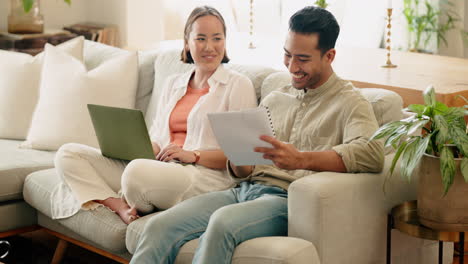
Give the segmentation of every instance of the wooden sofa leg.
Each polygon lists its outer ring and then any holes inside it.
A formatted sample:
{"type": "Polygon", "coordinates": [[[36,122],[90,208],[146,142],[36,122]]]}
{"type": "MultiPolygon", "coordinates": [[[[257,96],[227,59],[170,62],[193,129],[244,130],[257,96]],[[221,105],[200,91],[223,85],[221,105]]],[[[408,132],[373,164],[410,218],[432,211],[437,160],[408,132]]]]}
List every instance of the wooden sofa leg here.
{"type": "Polygon", "coordinates": [[[51,264],[59,264],[62,260],[65,254],[66,250],[68,246],[68,242],[62,239],[60,239],[57,245],[51,264]]]}

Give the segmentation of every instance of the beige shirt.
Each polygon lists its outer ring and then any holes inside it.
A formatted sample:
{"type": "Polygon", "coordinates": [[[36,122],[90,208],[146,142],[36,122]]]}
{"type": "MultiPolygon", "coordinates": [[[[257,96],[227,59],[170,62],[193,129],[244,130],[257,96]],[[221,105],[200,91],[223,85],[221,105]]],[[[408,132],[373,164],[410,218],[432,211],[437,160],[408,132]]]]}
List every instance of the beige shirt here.
{"type": "MultiPolygon", "coordinates": [[[[287,86],[271,93],[259,104],[269,108],[277,140],[293,144],[299,151],[315,151],[334,150],[341,156],[348,172],[378,172],[382,170],[384,159],[383,145],[381,141],[367,141],[378,128],[378,126],[371,105],[350,82],[341,79],[333,73],[328,81],[317,89],[303,90],[298,90],[291,86],[287,86]]],[[[299,178],[315,172],[307,170],[283,170],[271,165],[257,165],[252,173],[248,178],[239,180],[247,180],[277,186],[287,190],[290,183],[299,178]]]]}

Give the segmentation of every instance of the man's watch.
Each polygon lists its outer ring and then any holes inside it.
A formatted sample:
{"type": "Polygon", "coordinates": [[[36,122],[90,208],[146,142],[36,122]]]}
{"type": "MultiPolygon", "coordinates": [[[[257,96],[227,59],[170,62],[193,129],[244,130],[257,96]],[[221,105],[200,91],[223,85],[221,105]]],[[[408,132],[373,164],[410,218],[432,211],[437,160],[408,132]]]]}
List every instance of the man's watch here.
{"type": "Polygon", "coordinates": [[[195,164],[198,163],[198,162],[200,158],[200,152],[196,150],[193,151],[193,152],[195,156],[195,161],[191,164],[195,164]]]}

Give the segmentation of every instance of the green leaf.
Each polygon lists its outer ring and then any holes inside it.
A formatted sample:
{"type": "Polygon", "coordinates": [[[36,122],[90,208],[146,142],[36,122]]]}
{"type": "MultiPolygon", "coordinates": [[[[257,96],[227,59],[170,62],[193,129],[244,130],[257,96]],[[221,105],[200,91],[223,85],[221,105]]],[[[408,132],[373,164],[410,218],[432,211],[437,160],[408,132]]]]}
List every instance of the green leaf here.
{"type": "Polygon", "coordinates": [[[463,155],[464,157],[468,157],[468,134],[466,134],[465,130],[459,127],[454,126],[450,129],[451,139],[452,137],[454,143],[463,155]]]}
{"type": "Polygon", "coordinates": [[[436,101],[436,103],[434,109],[434,114],[442,114],[446,113],[449,109],[449,107],[443,103],[436,101]]]}
{"type": "Polygon", "coordinates": [[[411,135],[419,129],[420,129],[424,126],[430,121],[428,120],[420,120],[415,122],[408,127],[408,131],[407,134],[411,135]]]}
{"type": "Polygon", "coordinates": [[[441,151],[440,158],[440,169],[442,180],[444,187],[444,196],[446,195],[450,187],[453,183],[455,175],[455,162],[453,154],[449,147],[445,146],[443,146],[441,151]]]}
{"type": "Polygon", "coordinates": [[[449,127],[447,122],[445,118],[441,115],[435,115],[434,120],[435,126],[438,130],[438,132],[436,136],[436,140],[437,144],[446,144],[450,140],[449,133],[449,127]]]}
{"type": "Polygon", "coordinates": [[[407,109],[412,112],[419,114],[417,115],[422,115],[424,111],[426,106],[418,104],[412,104],[408,106],[407,109]]]}
{"type": "Polygon", "coordinates": [[[405,126],[405,123],[400,121],[396,121],[394,122],[388,123],[379,128],[372,136],[369,140],[370,141],[380,139],[388,136],[392,134],[396,131],[402,126],[405,126]]]}
{"type": "Polygon", "coordinates": [[[34,0],[22,0],[23,4],[23,8],[25,13],[28,13],[31,9],[34,3],[34,0]]]}
{"type": "Polygon", "coordinates": [[[413,137],[406,147],[402,155],[401,168],[402,176],[410,180],[413,171],[418,164],[426,149],[429,143],[430,137],[420,138],[422,137],[413,137]]]}
{"type": "Polygon", "coordinates": [[[402,143],[397,150],[393,159],[392,162],[391,166],[389,172],[390,170],[390,177],[393,174],[394,170],[395,167],[398,160],[406,147],[407,143],[406,141],[402,143]]]}
{"type": "Polygon", "coordinates": [[[447,109],[447,110],[444,114],[444,115],[447,119],[452,120],[457,119],[461,117],[464,117],[465,113],[465,110],[461,107],[451,107],[447,109]]]}
{"type": "Polygon", "coordinates": [[[388,136],[386,141],[385,142],[384,147],[393,146],[397,144],[401,138],[403,136],[408,134],[408,126],[406,125],[402,125],[396,129],[392,134],[388,136]]]}
{"type": "Polygon", "coordinates": [[[464,157],[461,162],[460,165],[460,169],[463,176],[465,180],[465,182],[468,182],[468,157],[464,157]]]}
{"type": "Polygon", "coordinates": [[[71,5],[71,0],[64,0],[67,4],[71,5]]]}
{"type": "Polygon", "coordinates": [[[423,96],[425,104],[430,106],[434,106],[436,105],[436,101],[435,90],[433,86],[431,85],[429,85],[423,93],[423,96]]]}

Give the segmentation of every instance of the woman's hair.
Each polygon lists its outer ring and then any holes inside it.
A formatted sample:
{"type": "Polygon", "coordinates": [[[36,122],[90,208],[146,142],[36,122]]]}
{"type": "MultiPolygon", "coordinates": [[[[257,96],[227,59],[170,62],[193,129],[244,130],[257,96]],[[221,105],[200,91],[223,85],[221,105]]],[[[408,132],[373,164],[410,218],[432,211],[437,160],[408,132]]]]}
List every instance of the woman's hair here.
{"type": "MultiPolygon", "coordinates": [[[[185,48],[187,45],[190,33],[192,30],[193,23],[199,18],[205,16],[215,16],[221,23],[223,27],[223,32],[226,37],[226,25],[224,20],[222,16],[215,8],[208,6],[201,6],[195,8],[191,13],[186,22],[184,30],[184,47],[181,54],[181,60],[185,63],[195,63],[191,55],[190,51],[185,48]]],[[[229,62],[229,58],[228,58],[225,50],[224,56],[221,63],[225,63],[229,62]]]]}

